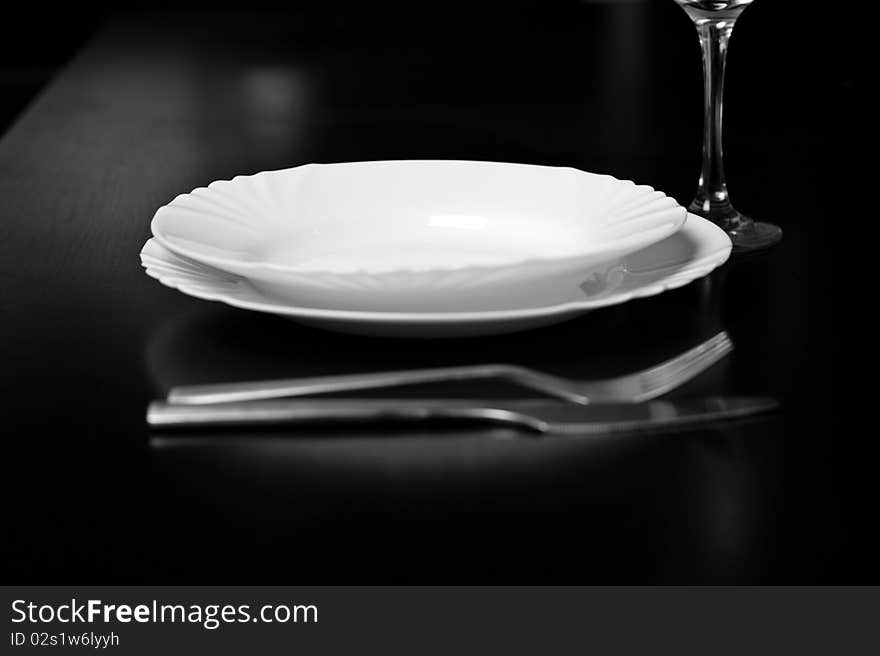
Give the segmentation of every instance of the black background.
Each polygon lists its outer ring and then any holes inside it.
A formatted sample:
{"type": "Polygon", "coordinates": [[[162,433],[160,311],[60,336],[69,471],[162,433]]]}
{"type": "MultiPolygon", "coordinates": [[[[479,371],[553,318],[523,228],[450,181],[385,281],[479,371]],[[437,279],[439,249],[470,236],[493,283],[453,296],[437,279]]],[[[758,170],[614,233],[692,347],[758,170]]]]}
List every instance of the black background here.
{"type": "MultiPolygon", "coordinates": [[[[341,337],[186,298],[156,285],[136,265],[153,210],[176,194],[217,178],[313,161],[445,157],[569,165],[649,183],[686,203],[693,194],[701,139],[701,75],[694,28],[671,0],[617,3],[290,3],[207,10],[206,5],[138,5],[122,10],[98,4],[62,8],[20,7],[5,11],[10,36],[2,41],[2,122],[13,125],[0,144],[2,308],[0,347],[7,448],[4,579],[17,583],[857,583],[876,582],[876,562],[860,532],[875,505],[860,483],[863,443],[845,430],[834,408],[834,362],[841,342],[834,323],[836,243],[845,221],[840,171],[859,164],[861,150],[851,138],[856,80],[846,35],[790,3],[760,0],[743,15],[732,42],[726,108],[726,153],[733,203],[786,229],[783,246],[759,257],[732,263],[706,282],[537,332],[494,339],[428,343],[341,337]],[[738,345],[734,358],[678,393],[773,394],[784,402],[777,417],[683,436],[593,443],[487,439],[485,433],[314,435],[298,439],[152,440],[142,420],[146,403],[174,384],[240,377],[301,375],[507,359],[581,378],[640,368],[675,353],[723,327],[738,345]],[[88,105],[70,105],[83,124],[67,125],[64,99],[79,97],[68,87],[40,100],[18,124],[10,123],[106,21],[124,20],[77,64],[86,74],[119,52],[135,61],[172,52],[202,67],[200,127],[156,123],[100,149],[66,147],[65,133],[103,144],[105,126],[90,118],[88,105]],[[228,79],[250,67],[304,75],[317,92],[311,132],[285,142],[285,122],[227,133],[248,118],[229,95],[228,79]],[[209,156],[197,167],[162,161],[177,177],[155,173],[164,140],[196,140],[209,156]],[[81,226],[82,240],[61,229],[66,221],[81,226]]],[[[144,119],[130,96],[131,108],[131,125],[144,119]]]]}

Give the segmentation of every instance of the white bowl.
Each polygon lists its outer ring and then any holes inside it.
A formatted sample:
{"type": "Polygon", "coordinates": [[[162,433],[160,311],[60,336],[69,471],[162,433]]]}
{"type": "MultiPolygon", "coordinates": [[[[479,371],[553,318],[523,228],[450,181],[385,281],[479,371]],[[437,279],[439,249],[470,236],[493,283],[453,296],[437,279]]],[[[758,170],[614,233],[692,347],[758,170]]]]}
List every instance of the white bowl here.
{"type": "Polygon", "coordinates": [[[150,226],[156,239],[173,253],[247,278],[258,290],[303,306],[363,311],[424,312],[454,305],[459,311],[509,308],[511,297],[545,297],[549,304],[572,276],[661,240],[676,232],[686,221],[686,211],[673,200],[651,187],[570,168],[486,162],[417,160],[308,165],[215,182],[178,197],[157,212],[150,226]]]}

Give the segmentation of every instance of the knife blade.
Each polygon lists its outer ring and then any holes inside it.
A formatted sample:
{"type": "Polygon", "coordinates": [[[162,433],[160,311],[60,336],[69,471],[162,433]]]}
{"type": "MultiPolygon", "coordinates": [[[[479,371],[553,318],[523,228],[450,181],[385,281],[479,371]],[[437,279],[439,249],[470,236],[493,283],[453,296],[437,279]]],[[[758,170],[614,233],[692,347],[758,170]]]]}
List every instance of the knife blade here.
{"type": "Polygon", "coordinates": [[[542,434],[600,434],[675,429],[694,427],[721,420],[740,418],[770,411],[778,407],[778,401],[768,397],[710,397],[679,401],[655,401],[639,404],[597,404],[585,406],[556,401],[536,400],[390,399],[286,399],[226,403],[198,406],[155,401],[148,406],[147,423],[155,429],[189,429],[206,428],[383,423],[422,423],[446,420],[462,420],[510,426],[542,434]]]}

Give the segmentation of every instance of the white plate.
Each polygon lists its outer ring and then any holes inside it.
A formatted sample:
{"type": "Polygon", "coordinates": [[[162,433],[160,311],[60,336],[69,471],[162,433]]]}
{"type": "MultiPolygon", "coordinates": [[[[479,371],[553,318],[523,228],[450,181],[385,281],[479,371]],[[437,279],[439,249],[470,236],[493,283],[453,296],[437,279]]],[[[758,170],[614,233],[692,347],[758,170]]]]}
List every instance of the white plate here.
{"type": "Polygon", "coordinates": [[[548,303],[546,299],[525,294],[513,299],[510,307],[502,310],[462,312],[366,312],[327,307],[305,307],[271,296],[257,289],[245,278],[180,257],[162,246],[156,239],[149,239],[141,253],[141,261],[148,274],[167,286],[201,299],[220,301],[235,307],[277,314],[303,323],[343,332],[374,335],[413,337],[452,337],[508,333],[560,322],[591,310],[661,293],[665,290],[680,287],[707,274],[727,260],[732,244],[726,233],[712,223],[695,215],[688,215],[688,221],[682,230],[662,241],[595,270],[561,293],[566,297],[562,302],[548,303]]]}
{"type": "Polygon", "coordinates": [[[677,202],[651,187],[570,168],[473,161],[415,160],[314,164],[220,181],[179,196],[157,211],[151,226],[154,236],[171,252],[246,278],[260,291],[298,305],[360,311],[405,312],[450,312],[500,310],[512,307],[524,293],[550,303],[563,302],[557,293],[593,267],[662,240],[682,227],[687,213],[677,202]]]}

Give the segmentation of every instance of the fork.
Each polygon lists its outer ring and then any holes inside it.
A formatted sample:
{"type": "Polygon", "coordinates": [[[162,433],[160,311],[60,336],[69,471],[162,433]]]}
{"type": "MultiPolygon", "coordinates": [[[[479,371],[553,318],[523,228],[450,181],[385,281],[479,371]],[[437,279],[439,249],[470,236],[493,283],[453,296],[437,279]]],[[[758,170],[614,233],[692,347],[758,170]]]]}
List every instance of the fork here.
{"type": "Polygon", "coordinates": [[[578,404],[603,403],[636,403],[653,399],[689,381],[732,351],[733,345],[726,332],[721,332],[701,344],[663,363],[636,373],[602,380],[578,381],[551,375],[520,366],[499,364],[409,370],[347,375],[314,377],[175,387],[170,390],[167,399],[169,403],[195,405],[260,400],[428,383],[490,379],[505,380],[552,397],[578,404]]]}

